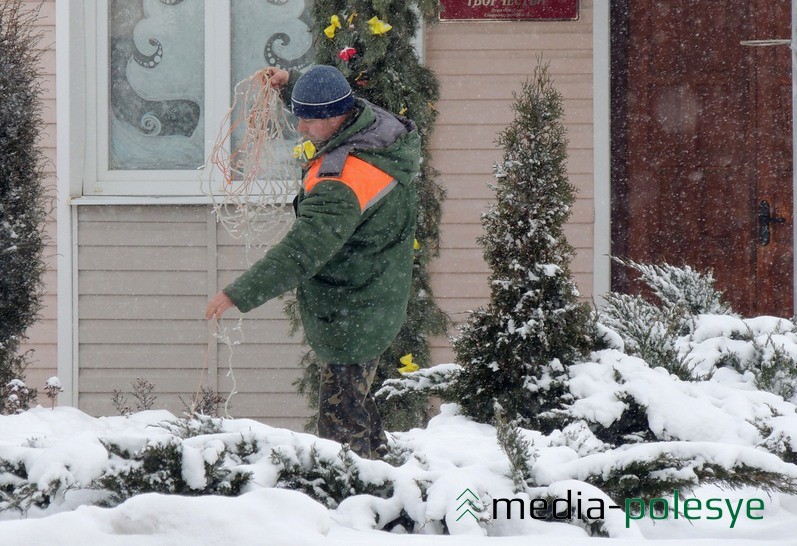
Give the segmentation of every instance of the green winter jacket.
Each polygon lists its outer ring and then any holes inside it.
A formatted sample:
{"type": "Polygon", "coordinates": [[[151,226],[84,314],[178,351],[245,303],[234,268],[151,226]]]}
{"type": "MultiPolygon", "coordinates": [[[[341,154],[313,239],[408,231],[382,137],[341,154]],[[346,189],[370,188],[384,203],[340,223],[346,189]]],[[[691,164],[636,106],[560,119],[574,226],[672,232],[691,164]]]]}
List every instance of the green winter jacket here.
{"type": "Polygon", "coordinates": [[[303,187],[297,199],[296,221],[284,238],[246,272],[223,290],[241,312],[246,312],[295,287],[304,329],[308,342],[322,362],[344,364],[360,363],[376,358],[390,345],[405,321],[413,266],[413,246],[416,221],[416,195],[414,181],[420,162],[420,139],[413,122],[381,109],[361,99],[357,99],[355,117],[319,149],[304,171],[303,187]]]}

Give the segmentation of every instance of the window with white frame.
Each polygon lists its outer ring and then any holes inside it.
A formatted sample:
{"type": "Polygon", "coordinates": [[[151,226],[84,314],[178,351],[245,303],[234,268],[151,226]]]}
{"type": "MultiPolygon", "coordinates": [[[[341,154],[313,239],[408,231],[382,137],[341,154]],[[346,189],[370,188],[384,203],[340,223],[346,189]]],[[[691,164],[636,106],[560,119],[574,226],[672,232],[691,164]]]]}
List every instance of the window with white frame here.
{"type": "Polygon", "coordinates": [[[289,69],[303,69],[312,62],[311,0],[99,0],[85,3],[87,98],[86,172],[82,194],[88,196],[194,196],[202,194],[201,171],[219,132],[224,129],[220,125],[229,107],[235,84],[265,66],[274,65],[289,69]]]}

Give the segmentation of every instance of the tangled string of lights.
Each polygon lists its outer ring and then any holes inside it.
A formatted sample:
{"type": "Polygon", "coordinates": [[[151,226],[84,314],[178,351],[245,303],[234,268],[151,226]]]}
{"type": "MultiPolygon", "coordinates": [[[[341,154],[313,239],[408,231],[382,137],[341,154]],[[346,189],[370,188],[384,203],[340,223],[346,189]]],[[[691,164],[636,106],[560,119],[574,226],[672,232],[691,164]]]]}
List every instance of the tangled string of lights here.
{"type": "Polygon", "coordinates": [[[300,182],[299,166],[293,157],[291,144],[293,129],[278,90],[273,89],[266,71],[262,69],[235,85],[233,104],[224,119],[204,170],[208,190],[217,220],[234,239],[243,241],[248,249],[266,246],[280,239],[291,225],[293,216],[290,204],[298,190],[300,182]]]}
{"type": "MultiPolygon", "coordinates": [[[[250,251],[272,245],[284,235],[292,224],[294,216],[290,204],[298,191],[301,177],[299,166],[292,154],[293,129],[278,90],[274,89],[265,70],[261,70],[235,85],[232,104],[221,124],[220,130],[203,171],[203,190],[211,197],[213,212],[217,221],[234,240],[245,243],[247,264],[251,265],[253,258],[250,251]]],[[[224,415],[229,418],[229,402],[237,392],[232,363],[234,348],[242,342],[243,334],[240,317],[232,335],[220,319],[209,339],[205,361],[191,409],[193,415],[196,411],[214,337],[228,347],[228,375],[233,384],[224,404],[224,415]]],[[[232,269],[232,257],[225,271],[232,269]]]]}

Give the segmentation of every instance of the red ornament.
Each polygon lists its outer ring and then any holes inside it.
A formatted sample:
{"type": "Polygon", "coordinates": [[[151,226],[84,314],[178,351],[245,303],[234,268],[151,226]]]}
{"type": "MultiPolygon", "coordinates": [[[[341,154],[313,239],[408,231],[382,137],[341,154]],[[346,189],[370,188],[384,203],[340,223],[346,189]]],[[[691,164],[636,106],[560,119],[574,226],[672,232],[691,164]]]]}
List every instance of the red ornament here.
{"type": "Polygon", "coordinates": [[[338,57],[343,61],[347,62],[357,54],[357,50],[355,48],[346,46],[342,50],[338,52],[338,57]]]}

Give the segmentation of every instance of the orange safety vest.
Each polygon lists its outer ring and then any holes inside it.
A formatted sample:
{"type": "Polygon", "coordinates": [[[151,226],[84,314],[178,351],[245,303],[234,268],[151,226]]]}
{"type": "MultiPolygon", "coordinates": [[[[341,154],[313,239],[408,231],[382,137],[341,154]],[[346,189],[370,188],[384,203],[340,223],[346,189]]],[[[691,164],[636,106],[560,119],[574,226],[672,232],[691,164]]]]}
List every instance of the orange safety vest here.
{"type": "Polygon", "coordinates": [[[349,155],[340,174],[319,176],[318,172],[323,162],[323,156],[313,161],[304,179],[304,193],[310,193],[316,184],[324,180],[334,180],[342,182],[354,192],[359,202],[362,212],[374,204],[391,190],[398,182],[394,177],[361,159],[349,155]]]}

